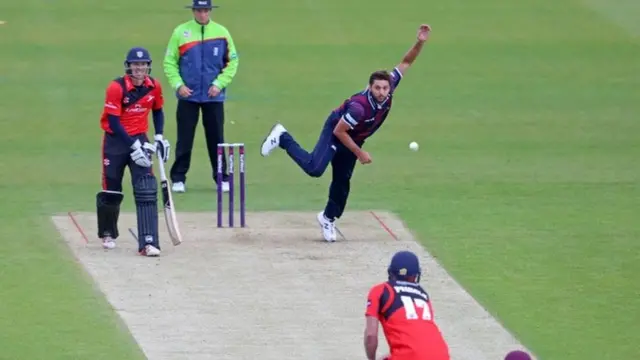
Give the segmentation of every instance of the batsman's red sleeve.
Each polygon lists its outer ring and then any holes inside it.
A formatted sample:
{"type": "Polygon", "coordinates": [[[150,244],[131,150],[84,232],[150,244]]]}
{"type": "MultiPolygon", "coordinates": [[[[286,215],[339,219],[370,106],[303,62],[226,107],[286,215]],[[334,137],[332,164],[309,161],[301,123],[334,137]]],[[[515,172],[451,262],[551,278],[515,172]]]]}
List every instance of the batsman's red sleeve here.
{"type": "Polygon", "coordinates": [[[122,88],[119,84],[115,82],[111,82],[106,91],[105,107],[105,111],[108,115],[121,116],[122,114],[121,104],[123,95],[122,88]]]}
{"type": "Polygon", "coordinates": [[[159,110],[163,108],[164,104],[163,91],[160,82],[154,79],[155,95],[152,110],[159,110]]]}

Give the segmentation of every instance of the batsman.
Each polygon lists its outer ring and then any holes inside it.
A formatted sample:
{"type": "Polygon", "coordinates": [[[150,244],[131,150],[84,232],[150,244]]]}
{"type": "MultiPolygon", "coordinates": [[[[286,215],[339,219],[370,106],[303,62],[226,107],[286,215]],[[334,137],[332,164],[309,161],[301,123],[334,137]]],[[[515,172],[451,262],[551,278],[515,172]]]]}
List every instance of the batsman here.
{"type": "Polygon", "coordinates": [[[152,167],[152,156],[157,152],[161,161],[166,162],[169,156],[170,144],[163,136],[164,118],[162,89],[160,83],[150,76],[152,60],[149,52],[140,46],[129,50],[124,61],[125,75],[112,80],[107,87],[104,107],[100,122],[101,127],[104,132],[102,144],[102,189],[96,196],[98,235],[105,249],[113,249],[116,245],[115,241],[119,236],[118,221],[123,194],[122,184],[125,168],[129,168],[136,208],[138,241],[138,253],[144,256],[160,256],[160,245],[158,235],[158,219],[157,200],[158,186],[152,167]],[[152,112],[155,131],[154,142],[150,143],[147,135],[148,127],[148,114],[152,112]]]}

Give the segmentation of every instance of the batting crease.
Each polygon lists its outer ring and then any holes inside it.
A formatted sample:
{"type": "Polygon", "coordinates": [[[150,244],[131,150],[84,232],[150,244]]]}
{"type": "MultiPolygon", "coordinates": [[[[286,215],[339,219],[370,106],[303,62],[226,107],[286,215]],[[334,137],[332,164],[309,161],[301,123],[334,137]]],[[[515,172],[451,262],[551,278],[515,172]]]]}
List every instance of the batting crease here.
{"type": "Polygon", "coordinates": [[[77,230],[84,240],[87,245],[89,242],[87,237],[84,232],[82,228],[76,220],[72,213],[68,211],[68,215],[71,220],[75,226],[77,230]]]}
{"type": "Polygon", "coordinates": [[[379,223],[388,234],[395,240],[399,240],[398,238],[386,224],[382,221],[380,217],[379,217],[372,211],[370,211],[370,213],[379,223]]]}

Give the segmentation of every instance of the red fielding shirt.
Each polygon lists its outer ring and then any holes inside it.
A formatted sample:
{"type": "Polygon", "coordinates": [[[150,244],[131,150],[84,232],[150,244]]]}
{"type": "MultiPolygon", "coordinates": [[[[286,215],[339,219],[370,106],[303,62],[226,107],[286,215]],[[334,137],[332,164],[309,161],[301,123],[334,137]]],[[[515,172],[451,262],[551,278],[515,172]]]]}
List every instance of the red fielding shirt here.
{"type": "Polygon", "coordinates": [[[427,294],[420,285],[392,281],[374,285],[369,291],[366,311],[365,315],[373,317],[379,320],[381,324],[390,349],[390,356],[386,359],[397,360],[450,360],[449,349],[439,329],[434,321],[432,305],[427,294]]]}

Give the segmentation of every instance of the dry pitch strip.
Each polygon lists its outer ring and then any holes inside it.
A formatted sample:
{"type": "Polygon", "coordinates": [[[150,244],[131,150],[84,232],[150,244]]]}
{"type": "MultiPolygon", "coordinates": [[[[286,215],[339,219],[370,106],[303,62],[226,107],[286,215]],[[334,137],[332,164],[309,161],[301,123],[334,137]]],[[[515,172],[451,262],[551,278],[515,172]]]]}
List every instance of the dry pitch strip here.
{"type": "MultiPolygon", "coordinates": [[[[208,359],[302,359],[343,360],[365,358],[362,342],[366,296],[369,286],[386,279],[386,267],[393,252],[408,248],[420,256],[423,268],[423,284],[431,294],[436,318],[450,346],[453,360],[498,360],[508,351],[522,346],[465,291],[457,284],[424,248],[417,244],[400,219],[385,211],[347,212],[339,222],[341,235],[336,243],[326,243],[322,238],[314,213],[292,212],[271,212],[247,213],[247,228],[217,228],[214,221],[215,213],[179,213],[178,218],[184,241],[179,247],[171,246],[165,227],[161,226],[162,257],[149,258],[136,255],[137,244],[126,229],[135,229],[135,213],[123,213],[120,218],[121,235],[114,250],[103,250],[96,236],[96,219],[93,213],[72,213],[56,215],[52,219],[82,270],[87,272],[128,327],[149,360],[208,359]]],[[[380,356],[387,350],[386,344],[381,340],[380,356]]]]}

